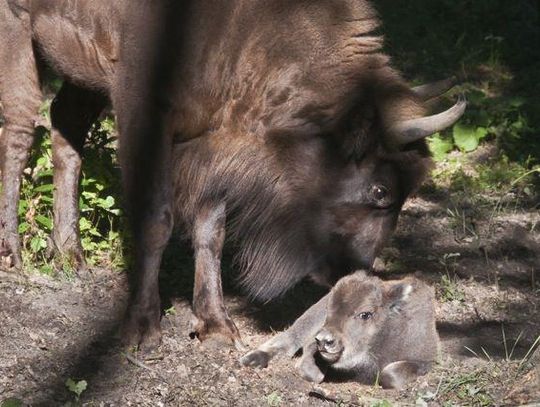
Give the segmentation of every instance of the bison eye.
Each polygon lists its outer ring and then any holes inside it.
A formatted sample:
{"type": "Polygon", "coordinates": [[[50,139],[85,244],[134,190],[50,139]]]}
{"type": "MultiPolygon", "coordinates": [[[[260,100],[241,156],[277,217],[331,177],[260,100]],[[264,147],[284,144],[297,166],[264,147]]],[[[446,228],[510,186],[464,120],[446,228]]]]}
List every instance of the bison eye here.
{"type": "Polygon", "coordinates": [[[388,191],[386,187],[381,185],[374,185],[371,190],[371,194],[373,198],[377,201],[381,201],[385,199],[388,195],[388,191]]]}
{"type": "Polygon", "coordinates": [[[371,312],[362,312],[358,314],[357,313],[357,318],[361,319],[365,321],[371,319],[373,315],[373,313],[371,312]]]}
{"type": "Polygon", "coordinates": [[[385,186],[380,184],[376,184],[371,186],[369,193],[370,199],[373,205],[378,208],[387,208],[391,206],[393,202],[393,195],[389,189],[385,186]]]}

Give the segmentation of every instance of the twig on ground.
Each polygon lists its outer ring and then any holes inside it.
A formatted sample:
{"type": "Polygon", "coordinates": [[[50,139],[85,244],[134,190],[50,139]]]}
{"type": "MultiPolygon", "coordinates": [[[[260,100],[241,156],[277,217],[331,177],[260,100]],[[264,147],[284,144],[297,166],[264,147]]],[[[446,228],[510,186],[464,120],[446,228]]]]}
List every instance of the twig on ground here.
{"type": "Polygon", "coordinates": [[[131,352],[125,351],[127,352],[122,352],[122,355],[125,356],[128,361],[134,365],[138,367],[146,370],[155,374],[163,381],[168,384],[170,384],[168,380],[160,372],[155,369],[151,367],[150,367],[130,353],[131,352]]]}

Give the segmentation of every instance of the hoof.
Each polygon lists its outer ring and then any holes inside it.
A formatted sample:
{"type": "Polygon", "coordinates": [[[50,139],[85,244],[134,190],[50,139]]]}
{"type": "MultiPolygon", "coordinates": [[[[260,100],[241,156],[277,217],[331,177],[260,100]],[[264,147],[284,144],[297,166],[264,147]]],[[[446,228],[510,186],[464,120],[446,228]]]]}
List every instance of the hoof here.
{"type": "Polygon", "coordinates": [[[134,348],[143,353],[150,353],[159,347],[162,339],[159,315],[151,317],[139,315],[133,310],[131,310],[124,322],[121,328],[121,338],[123,346],[130,348],[134,348]]]}
{"type": "Polygon", "coordinates": [[[12,270],[20,270],[22,267],[22,259],[20,250],[20,246],[18,238],[19,237],[10,239],[4,237],[0,239],[0,268],[1,268],[7,271],[12,270]]]}
{"type": "Polygon", "coordinates": [[[194,316],[191,323],[190,336],[192,338],[197,338],[211,348],[222,347],[222,345],[232,345],[239,351],[245,351],[246,349],[236,326],[230,318],[226,317],[220,321],[216,320],[209,320],[205,321],[194,316]]]}
{"type": "Polygon", "coordinates": [[[87,267],[82,247],[78,243],[74,244],[66,244],[63,246],[59,244],[53,239],[51,247],[55,248],[51,250],[50,257],[54,259],[55,264],[61,268],[66,265],[71,268],[78,272],[82,272],[86,271],[87,267]]]}

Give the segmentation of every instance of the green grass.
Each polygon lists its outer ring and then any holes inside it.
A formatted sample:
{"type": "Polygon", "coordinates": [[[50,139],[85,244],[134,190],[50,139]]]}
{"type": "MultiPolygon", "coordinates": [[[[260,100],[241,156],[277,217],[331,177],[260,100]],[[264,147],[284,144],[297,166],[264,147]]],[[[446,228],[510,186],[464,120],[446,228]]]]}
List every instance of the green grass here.
{"type": "MultiPolygon", "coordinates": [[[[456,172],[454,189],[461,189],[463,181],[480,193],[503,189],[520,176],[540,164],[540,58],[540,5],[532,1],[509,2],[504,0],[442,0],[435,2],[427,0],[412,0],[406,1],[380,0],[375,3],[383,19],[388,52],[393,56],[395,65],[414,83],[421,83],[452,75],[459,75],[464,81],[447,99],[449,104],[457,92],[464,92],[468,100],[468,107],[465,115],[454,128],[433,137],[430,143],[438,161],[452,160],[451,151],[471,152],[484,143],[489,143],[497,147],[490,162],[476,167],[477,175],[469,179],[456,172]]],[[[521,181],[529,186],[527,193],[531,195],[538,194],[539,177],[536,173],[521,181]]]]}

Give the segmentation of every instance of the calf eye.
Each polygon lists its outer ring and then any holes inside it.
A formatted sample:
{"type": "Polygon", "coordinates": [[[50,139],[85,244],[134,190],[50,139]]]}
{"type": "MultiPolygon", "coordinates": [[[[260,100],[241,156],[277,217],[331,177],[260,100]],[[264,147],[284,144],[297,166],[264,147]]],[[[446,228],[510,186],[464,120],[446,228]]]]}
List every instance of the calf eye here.
{"type": "Polygon", "coordinates": [[[358,314],[357,313],[357,318],[359,318],[365,321],[366,320],[368,320],[372,318],[373,314],[372,312],[362,312],[358,314]]]}

